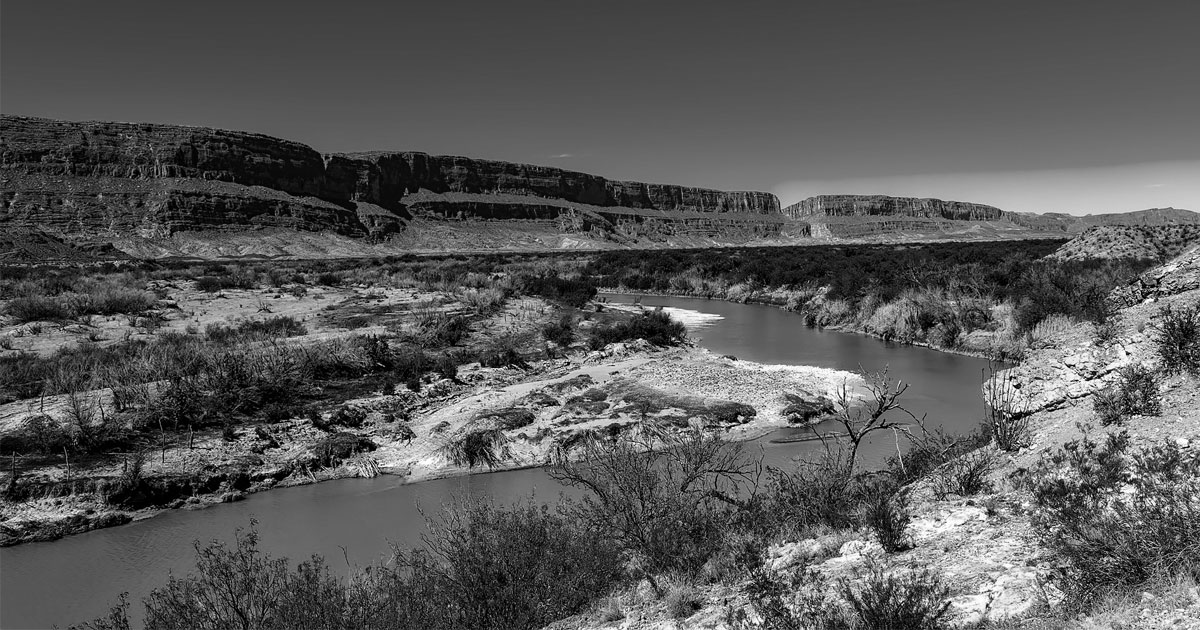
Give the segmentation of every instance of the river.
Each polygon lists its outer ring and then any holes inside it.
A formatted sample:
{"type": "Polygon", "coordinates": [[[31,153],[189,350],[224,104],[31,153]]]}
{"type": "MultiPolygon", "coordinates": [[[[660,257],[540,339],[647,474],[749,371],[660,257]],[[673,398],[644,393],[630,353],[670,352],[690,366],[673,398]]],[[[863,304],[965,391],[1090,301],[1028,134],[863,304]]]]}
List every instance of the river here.
{"type": "MultiPolygon", "coordinates": [[[[254,494],[244,501],[193,511],[174,511],[127,525],[84,533],[53,542],[25,544],[0,550],[0,628],[35,628],[76,623],[102,615],[121,592],[130,592],[131,614],[141,618],[141,597],[165,582],[169,572],[184,576],[194,563],[193,541],[231,540],[234,530],[256,520],[264,551],[298,561],[315,553],[325,556],[333,567],[368,564],[387,552],[390,544],[417,545],[426,526],[418,506],[434,512],[456,496],[491,497],[504,504],[524,499],[553,500],[565,490],[538,468],[405,484],[397,477],[339,480],[254,494]]],[[[928,417],[929,424],[960,432],[974,430],[983,414],[979,391],[986,360],[893,344],[870,337],[805,328],[799,316],[771,306],[738,304],[712,300],[648,296],[639,298],[644,306],[662,306],[685,319],[702,346],[714,352],[763,363],[809,365],[853,371],[889,368],[892,375],[911,385],[903,399],[909,411],[928,417]]],[[[752,444],[770,464],[785,465],[813,443],[772,444],[771,439],[789,434],[786,429],[752,444]]],[[[876,457],[895,448],[889,438],[869,450],[876,457]]],[[[631,302],[632,296],[608,295],[610,302],[631,302]]]]}

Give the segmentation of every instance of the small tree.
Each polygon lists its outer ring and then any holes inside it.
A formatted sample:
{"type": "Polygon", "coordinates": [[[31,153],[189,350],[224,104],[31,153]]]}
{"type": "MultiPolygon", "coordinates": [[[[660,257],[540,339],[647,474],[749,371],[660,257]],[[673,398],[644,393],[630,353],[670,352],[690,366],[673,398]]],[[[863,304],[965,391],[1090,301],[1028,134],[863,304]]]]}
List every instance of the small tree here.
{"type": "Polygon", "coordinates": [[[836,413],[834,417],[844,432],[844,437],[849,446],[846,462],[850,473],[857,462],[857,454],[862,444],[870,434],[881,431],[891,431],[898,437],[899,433],[910,434],[909,424],[887,415],[891,411],[898,411],[919,426],[925,418],[919,418],[901,405],[900,398],[908,388],[908,384],[890,377],[886,366],[881,372],[863,373],[867,394],[864,406],[854,405],[846,381],[838,388],[835,398],[836,413]]]}

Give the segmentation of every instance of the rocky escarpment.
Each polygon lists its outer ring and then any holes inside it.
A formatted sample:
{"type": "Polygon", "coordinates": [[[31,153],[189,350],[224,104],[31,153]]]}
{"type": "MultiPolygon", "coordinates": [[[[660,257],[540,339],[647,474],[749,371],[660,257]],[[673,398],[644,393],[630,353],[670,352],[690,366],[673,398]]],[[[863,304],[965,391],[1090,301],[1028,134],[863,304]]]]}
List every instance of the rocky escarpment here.
{"type": "Polygon", "coordinates": [[[1003,214],[1000,209],[981,204],[926,198],[896,197],[880,195],[820,195],[805,199],[782,210],[786,216],[796,219],[808,219],[816,217],[850,217],[873,216],[908,217],[970,221],[998,221],[1003,214]]]}
{"type": "Polygon", "coordinates": [[[306,145],[259,134],[170,125],[63,121],[4,115],[0,144],[0,223],[11,229],[41,230],[62,237],[135,236],[149,238],[199,230],[235,232],[258,227],[275,227],[381,239],[406,231],[416,219],[453,223],[532,222],[587,234],[592,240],[635,245],[638,238],[682,234],[739,239],[777,233],[783,220],[776,197],[766,193],[720,191],[669,185],[609,180],[599,176],[548,167],[411,152],[387,152],[323,155],[306,145]]]}

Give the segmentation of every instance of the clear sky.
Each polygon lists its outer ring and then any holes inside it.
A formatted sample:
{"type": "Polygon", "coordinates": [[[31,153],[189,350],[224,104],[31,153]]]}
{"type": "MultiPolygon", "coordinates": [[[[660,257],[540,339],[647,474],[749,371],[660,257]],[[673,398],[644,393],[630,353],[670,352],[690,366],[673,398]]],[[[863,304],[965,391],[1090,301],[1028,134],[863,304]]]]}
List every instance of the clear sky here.
{"type": "Polygon", "coordinates": [[[414,150],[553,165],[623,179],[776,192],[786,204],[817,193],[885,193],[977,201],[1016,211],[1112,212],[1167,206],[1200,209],[1200,2],[1146,0],[885,0],[671,2],[606,0],[402,2],[219,0],[199,2],[4,0],[0,7],[0,111],[67,119],[169,122],[261,132],[308,143],[320,151],[414,150]]]}

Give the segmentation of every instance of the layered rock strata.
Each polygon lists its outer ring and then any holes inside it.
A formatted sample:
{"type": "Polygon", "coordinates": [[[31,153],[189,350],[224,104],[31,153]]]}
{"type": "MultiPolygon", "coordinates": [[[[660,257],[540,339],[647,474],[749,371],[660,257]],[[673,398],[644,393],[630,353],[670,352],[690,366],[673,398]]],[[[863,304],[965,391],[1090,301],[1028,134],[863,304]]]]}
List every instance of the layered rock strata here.
{"type": "Polygon", "coordinates": [[[623,181],[550,167],[411,152],[386,152],[322,155],[307,145],[258,134],[171,125],[63,121],[4,115],[0,132],[0,223],[15,229],[39,229],[62,236],[112,234],[158,237],[189,230],[243,230],[256,227],[280,227],[361,237],[384,237],[404,230],[414,216],[443,221],[548,221],[610,239],[649,231],[657,236],[679,233],[742,237],[775,233],[784,221],[776,198],[768,193],[737,192],[623,181]]]}
{"type": "Polygon", "coordinates": [[[819,217],[853,217],[876,216],[906,217],[971,221],[993,221],[1001,219],[1003,212],[997,208],[981,204],[927,198],[895,197],[880,195],[821,195],[805,199],[784,209],[782,213],[791,218],[804,220],[819,217]]]}

